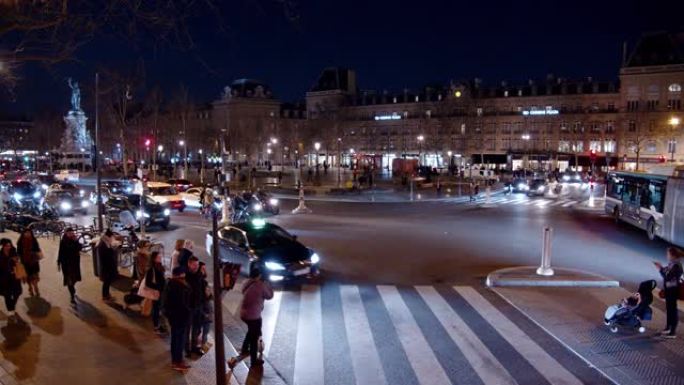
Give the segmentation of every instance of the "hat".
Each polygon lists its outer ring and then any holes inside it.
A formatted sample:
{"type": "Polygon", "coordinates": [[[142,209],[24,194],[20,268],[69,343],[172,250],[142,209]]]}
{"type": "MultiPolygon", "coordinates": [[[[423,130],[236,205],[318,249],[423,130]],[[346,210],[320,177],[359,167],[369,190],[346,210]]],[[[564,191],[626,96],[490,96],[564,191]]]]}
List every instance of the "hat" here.
{"type": "Polygon", "coordinates": [[[65,230],[65,232],[72,232],[75,230],[71,227],[67,227],[65,230]]]}
{"type": "Polygon", "coordinates": [[[180,266],[176,267],[172,270],[172,275],[174,276],[178,276],[182,275],[186,273],[186,269],[184,267],[180,266]]]}

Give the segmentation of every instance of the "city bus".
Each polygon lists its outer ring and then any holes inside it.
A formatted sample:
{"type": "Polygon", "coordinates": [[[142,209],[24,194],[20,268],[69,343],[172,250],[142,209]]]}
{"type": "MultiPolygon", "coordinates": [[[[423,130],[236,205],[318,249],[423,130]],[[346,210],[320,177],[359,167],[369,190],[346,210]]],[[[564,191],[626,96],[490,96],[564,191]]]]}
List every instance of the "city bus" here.
{"type": "Polygon", "coordinates": [[[670,168],[670,173],[666,170],[658,170],[654,173],[616,171],[608,173],[606,183],[605,211],[613,216],[616,222],[623,221],[646,231],[648,238],[652,240],[657,237],[684,248],[684,166],[670,168]]]}

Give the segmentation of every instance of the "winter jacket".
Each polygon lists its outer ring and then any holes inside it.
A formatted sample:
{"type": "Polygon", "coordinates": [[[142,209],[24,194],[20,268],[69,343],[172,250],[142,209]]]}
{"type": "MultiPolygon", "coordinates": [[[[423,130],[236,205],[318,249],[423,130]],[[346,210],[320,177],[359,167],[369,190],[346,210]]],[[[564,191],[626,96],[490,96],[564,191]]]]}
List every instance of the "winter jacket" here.
{"type": "Polygon", "coordinates": [[[14,269],[18,257],[15,249],[13,246],[10,250],[10,254],[6,256],[0,251],[0,295],[7,295],[12,294],[19,295],[22,291],[21,281],[15,278],[14,269]]]}
{"type": "Polygon", "coordinates": [[[145,285],[149,288],[154,289],[162,293],[166,284],[166,282],[163,269],[158,269],[153,266],[148,269],[145,278],[145,285]]]}
{"type": "Polygon", "coordinates": [[[205,278],[203,274],[199,270],[195,273],[189,272],[186,273],[186,281],[191,288],[190,305],[193,310],[196,309],[202,308],[204,303],[206,300],[206,291],[207,283],[205,278]]]}
{"type": "Polygon", "coordinates": [[[82,247],[78,241],[64,236],[60,242],[57,264],[61,267],[63,275],[63,284],[67,286],[75,283],[81,281],[80,260],[80,252],[82,247]]]}
{"type": "Polygon", "coordinates": [[[112,280],[118,277],[118,265],[116,253],[114,249],[108,245],[103,241],[101,239],[97,246],[97,254],[99,259],[100,267],[100,279],[104,281],[105,280],[112,280]]]}
{"type": "Polygon", "coordinates": [[[673,261],[668,264],[660,269],[660,273],[663,278],[664,282],[664,287],[665,291],[679,291],[680,280],[682,276],[683,272],[681,263],[678,261],[673,261]]]}
{"type": "Polygon", "coordinates": [[[178,258],[178,265],[187,269],[189,260],[192,255],[193,255],[192,251],[186,248],[184,248],[179,251],[178,258]]]}
{"type": "Polygon", "coordinates": [[[250,279],[245,282],[242,288],[243,297],[240,310],[240,316],[242,320],[253,320],[260,319],[264,306],[264,301],[273,298],[273,289],[269,284],[259,279],[250,279]]]}
{"type": "Polygon", "coordinates": [[[184,279],[178,278],[173,278],[168,283],[163,301],[164,309],[164,313],[171,325],[175,327],[178,326],[182,327],[188,324],[190,320],[191,309],[190,308],[190,295],[191,289],[184,279]]]}

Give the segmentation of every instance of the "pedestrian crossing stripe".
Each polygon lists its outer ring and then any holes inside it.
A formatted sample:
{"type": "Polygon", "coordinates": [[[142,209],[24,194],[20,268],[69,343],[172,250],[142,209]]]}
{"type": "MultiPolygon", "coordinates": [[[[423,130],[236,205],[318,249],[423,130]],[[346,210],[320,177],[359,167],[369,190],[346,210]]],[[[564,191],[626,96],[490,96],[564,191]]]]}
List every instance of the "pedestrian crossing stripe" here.
{"type": "MultiPolygon", "coordinates": [[[[550,199],[544,198],[538,199],[534,199],[522,197],[515,198],[499,197],[494,197],[489,200],[489,204],[508,205],[535,206],[542,208],[543,207],[560,207],[567,208],[578,203],[578,200],[564,199],[550,199]]],[[[486,199],[484,202],[487,203],[486,199]]]]}
{"type": "MultiPolygon", "coordinates": [[[[547,352],[524,330],[527,326],[519,326],[498,309],[480,290],[469,286],[418,286],[412,287],[387,285],[365,286],[328,284],[331,286],[304,285],[298,290],[276,291],[272,300],[266,301],[263,316],[264,354],[288,383],[298,385],[332,383],[376,384],[383,385],[397,383],[439,384],[464,383],[500,384],[543,383],[574,385],[583,383],[565,366],[568,360],[557,360],[559,352],[552,349],[547,352]],[[329,364],[325,358],[330,345],[335,346],[344,345],[344,355],[334,356],[335,363],[329,364]],[[345,368],[345,378],[338,378],[334,381],[327,377],[331,366],[345,368]],[[330,312],[335,312],[340,321],[336,328],[325,328],[324,319],[330,321],[330,312]],[[330,296],[337,296],[338,306],[322,306],[330,303],[330,296]],[[500,356],[500,351],[516,352],[514,357],[500,356]],[[482,332],[485,323],[491,332],[482,332]]],[[[224,298],[224,308],[234,315],[239,314],[240,292],[232,290],[224,298]]]]}

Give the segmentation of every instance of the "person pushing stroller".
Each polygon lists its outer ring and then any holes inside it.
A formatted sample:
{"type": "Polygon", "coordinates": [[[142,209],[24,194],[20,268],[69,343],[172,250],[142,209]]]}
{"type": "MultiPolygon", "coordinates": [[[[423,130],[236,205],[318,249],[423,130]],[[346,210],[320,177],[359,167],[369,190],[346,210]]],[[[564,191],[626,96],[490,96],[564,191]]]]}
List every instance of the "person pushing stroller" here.
{"type": "Polygon", "coordinates": [[[650,306],[653,301],[653,296],[652,292],[656,285],[656,280],[648,280],[640,283],[638,291],[623,299],[617,304],[609,306],[604,313],[604,324],[610,327],[611,332],[616,333],[619,326],[635,329],[640,333],[644,333],[646,329],[641,322],[652,320],[652,310],[650,306]]]}

